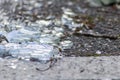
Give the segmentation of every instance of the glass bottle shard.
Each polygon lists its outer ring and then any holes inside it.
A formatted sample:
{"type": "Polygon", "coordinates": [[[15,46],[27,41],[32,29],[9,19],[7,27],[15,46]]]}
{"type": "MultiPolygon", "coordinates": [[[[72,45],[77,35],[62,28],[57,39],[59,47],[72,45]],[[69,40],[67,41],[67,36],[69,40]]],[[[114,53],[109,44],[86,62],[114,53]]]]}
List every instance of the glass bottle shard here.
{"type": "Polygon", "coordinates": [[[55,55],[59,55],[59,50],[55,48],[53,48],[55,47],[47,44],[38,44],[34,43],[22,44],[10,43],[8,43],[4,45],[0,45],[0,56],[7,55],[9,54],[10,55],[13,57],[22,59],[26,60],[30,60],[30,58],[32,58],[36,59],[40,61],[44,61],[44,62],[48,61],[52,58],[55,58],[55,55]]]}

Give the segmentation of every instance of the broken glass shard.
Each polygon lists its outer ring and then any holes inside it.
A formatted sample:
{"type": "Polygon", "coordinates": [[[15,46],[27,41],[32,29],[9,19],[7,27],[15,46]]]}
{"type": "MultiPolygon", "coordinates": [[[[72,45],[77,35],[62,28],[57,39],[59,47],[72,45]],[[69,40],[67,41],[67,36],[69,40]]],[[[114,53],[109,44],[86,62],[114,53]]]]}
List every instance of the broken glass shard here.
{"type": "Polygon", "coordinates": [[[58,56],[59,50],[53,46],[46,44],[38,44],[34,43],[22,44],[8,43],[9,44],[1,45],[0,46],[0,56],[2,57],[4,55],[8,55],[8,54],[12,56],[13,57],[22,59],[26,60],[30,60],[32,58],[37,59],[37,60],[45,62],[50,60],[51,58],[55,58],[55,56],[58,56]]]}

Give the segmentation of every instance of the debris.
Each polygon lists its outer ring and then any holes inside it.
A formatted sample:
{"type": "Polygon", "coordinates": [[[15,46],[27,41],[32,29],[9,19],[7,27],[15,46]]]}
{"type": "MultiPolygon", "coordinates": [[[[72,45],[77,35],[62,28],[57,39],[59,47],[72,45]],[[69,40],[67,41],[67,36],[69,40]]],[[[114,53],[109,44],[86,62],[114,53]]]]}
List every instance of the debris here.
{"type": "Polygon", "coordinates": [[[98,50],[97,49],[96,54],[101,54],[102,52],[98,50]]]}
{"type": "Polygon", "coordinates": [[[73,35],[80,36],[86,36],[91,37],[102,38],[106,38],[115,40],[119,38],[119,36],[117,35],[111,35],[101,34],[91,33],[93,34],[89,33],[82,33],[84,32],[80,33],[82,32],[76,32],[78,33],[73,33],[73,35]]]}
{"type": "Polygon", "coordinates": [[[1,51],[3,48],[1,47],[4,47],[4,51],[1,53],[6,54],[7,51],[12,57],[23,59],[25,60],[28,59],[33,58],[37,59],[42,62],[43,61],[44,62],[49,61],[52,57],[53,59],[55,55],[59,55],[59,50],[56,48],[55,48],[52,46],[45,44],[39,44],[33,43],[25,44],[21,44],[9,43],[4,46],[0,47],[1,51]]]}
{"type": "Polygon", "coordinates": [[[49,61],[50,63],[48,67],[44,69],[38,68],[35,69],[38,71],[46,71],[53,67],[57,61],[57,59],[52,59],[49,61]]]}
{"type": "Polygon", "coordinates": [[[66,40],[61,42],[60,41],[61,49],[65,50],[63,49],[69,49],[73,46],[73,42],[69,40],[66,40]]]}
{"type": "Polygon", "coordinates": [[[6,36],[9,42],[20,43],[25,42],[29,42],[33,39],[34,41],[36,37],[39,38],[39,34],[41,33],[38,32],[27,30],[23,28],[22,29],[16,30],[14,30],[8,33],[7,36],[6,36]]]}
{"type": "Polygon", "coordinates": [[[2,41],[10,42],[8,40],[4,35],[0,34],[0,43],[2,43],[2,41]]]}

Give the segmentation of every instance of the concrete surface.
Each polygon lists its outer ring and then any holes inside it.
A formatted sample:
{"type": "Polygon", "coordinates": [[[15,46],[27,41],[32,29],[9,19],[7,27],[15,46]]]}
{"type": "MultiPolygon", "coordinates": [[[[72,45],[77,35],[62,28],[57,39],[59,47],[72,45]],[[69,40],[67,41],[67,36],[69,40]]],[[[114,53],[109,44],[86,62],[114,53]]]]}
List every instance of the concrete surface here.
{"type": "Polygon", "coordinates": [[[14,59],[0,59],[0,80],[75,80],[92,79],[99,79],[106,80],[117,79],[119,80],[120,78],[120,56],[112,56],[106,57],[102,56],[104,57],[66,57],[62,59],[57,61],[53,67],[46,71],[40,71],[35,68],[44,68],[44,69],[48,67],[49,63],[47,64],[43,64],[36,62],[22,61],[14,59]]]}

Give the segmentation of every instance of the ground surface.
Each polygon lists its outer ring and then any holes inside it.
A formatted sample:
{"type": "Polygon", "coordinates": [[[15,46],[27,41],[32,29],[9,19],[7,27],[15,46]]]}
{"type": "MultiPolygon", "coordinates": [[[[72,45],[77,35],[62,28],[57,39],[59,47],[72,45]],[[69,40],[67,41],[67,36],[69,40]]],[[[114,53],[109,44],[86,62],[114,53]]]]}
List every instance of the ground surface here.
{"type": "Polygon", "coordinates": [[[30,62],[20,61],[12,59],[7,60],[5,59],[3,60],[2,58],[0,61],[0,76],[1,80],[79,80],[86,79],[90,80],[97,79],[103,80],[120,79],[120,71],[119,67],[120,63],[119,64],[120,58],[120,57],[116,56],[114,56],[109,57],[66,57],[60,60],[56,63],[55,64],[52,68],[46,71],[39,71],[39,69],[37,68],[44,69],[41,67],[45,67],[44,68],[48,66],[48,64],[44,65],[39,63],[34,62],[30,62]]]}
{"type": "MultiPolygon", "coordinates": [[[[63,52],[67,57],[64,58],[60,60],[58,60],[56,64],[50,69],[46,71],[40,71],[36,68],[47,66],[39,63],[33,62],[31,62],[19,61],[15,59],[1,59],[0,62],[0,76],[1,80],[67,80],[86,79],[104,79],[102,80],[108,79],[106,80],[113,79],[120,79],[120,70],[119,65],[120,57],[118,56],[110,56],[113,55],[119,55],[120,53],[120,40],[118,39],[114,39],[99,37],[83,36],[69,35],[64,38],[65,39],[72,40],[74,44],[72,48],[68,49],[63,52]],[[92,56],[90,57],[79,57],[81,56],[92,56]],[[100,57],[96,57],[94,56],[99,56],[104,55],[100,57]],[[77,56],[75,57],[68,57],[69,56],[77,56]],[[104,57],[105,54],[108,57],[104,57]]],[[[62,12],[61,8],[63,7],[70,8],[76,13],[81,16],[85,16],[85,21],[89,16],[92,20],[92,24],[94,24],[91,29],[91,27],[84,31],[91,30],[108,36],[110,35],[115,36],[119,36],[120,34],[120,11],[115,8],[110,6],[108,7],[96,8],[92,8],[87,5],[84,2],[84,0],[44,0],[42,1],[41,1],[44,5],[39,13],[36,14],[44,16],[40,18],[44,18],[48,15],[53,15],[57,18],[60,18],[63,12],[62,12]],[[83,13],[76,8],[79,6],[84,9],[87,9],[85,13],[83,13]],[[48,5],[47,2],[49,1],[53,1],[53,3],[48,5]]],[[[37,18],[33,16],[35,15],[25,15],[23,14],[21,15],[33,17],[32,21],[37,18]]],[[[15,15],[18,15],[17,11],[16,11],[15,15]]],[[[66,32],[71,32],[68,30],[66,30],[66,32]]],[[[83,21],[84,23],[84,18],[83,21]]]]}
{"type": "MultiPolygon", "coordinates": [[[[72,49],[66,51],[67,55],[69,55],[70,56],[74,54],[74,55],[79,56],[87,56],[91,55],[95,56],[93,55],[98,51],[100,51],[102,54],[99,55],[119,55],[120,51],[120,45],[119,47],[120,41],[119,39],[110,39],[101,37],[97,37],[96,39],[96,37],[84,36],[74,36],[72,35],[69,39],[73,41],[74,43],[74,47],[73,45],[72,49]]],[[[87,6],[82,1],[78,0],[77,1],[75,4],[76,6],[76,4],[85,9],[86,9],[88,10],[84,13],[83,14],[78,12],[78,14],[82,15],[82,16],[84,15],[88,17],[91,17],[93,21],[94,26],[92,26],[92,28],[85,31],[94,30],[92,31],[97,32],[101,34],[108,35],[119,36],[120,32],[120,17],[117,15],[120,15],[120,10],[117,10],[112,7],[113,6],[108,7],[98,8],[91,8],[87,6]]],[[[76,10],[77,13],[77,10],[75,9],[72,10],[76,10]]],[[[84,23],[84,20],[83,21],[84,23]]]]}
{"type": "MultiPolygon", "coordinates": [[[[26,19],[26,16],[31,17],[27,19],[29,19],[32,21],[34,21],[38,19],[34,14],[36,13],[36,14],[41,16],[40,19],[44,19],[48,16],[50,15],[55,16],[56,19],[60,19],[63,13],[62,7],[63,8],[69,8],[79,16],[76,16],[74,20],[81,19],[81,22],[86,23],[88,26],[88,28],[84,30],[85,29],[81,30],[84,32],[88,32],[91,30],[94,32],[104,35],[109,36],[118,36],[119,38],[120,33],[120,14],[120,10],[118,10],[113,6],[108,6],[99,8],[89,7],[87,3],[85,1],[81,0],[49,0],[45,0],[43,1],[39,1],[44,4],[40,10],[37,8],[33,9],[32,13],[31,15],[27,15],[23,13],[22,12],[27,11],[28,11],[27,8],[25,10],[23,9],[20,14],[20,11],[16,11],[16,15],[21,15],[26,19]],[[38,10],[38,12],[35,11],[38,10]],[[80,8],[82,9],[79,9],[80,8]]],[[[74,44],[72,48],[67,50],[65,50],[65,55],[68,56],[73,56],[71,55],[78,56],[96,56],[97,51],[98,52],[102,53],[99,55],[108,55],[106,56],[115,55],[119,55],[120,53],[120,41],[118,37],[118,39],[113,39],[101,37],[82,36],[81,36],[71,35],[69,36],[67,36],[63,39],[72,40],[74,44]]],[[[66,33],[71,31],[66,29],[66,33]]],[[[69,33],[67,34],[69,35],[69,33]]],[[[16,19],[16,16],[15,17],[16,19]]]]}

